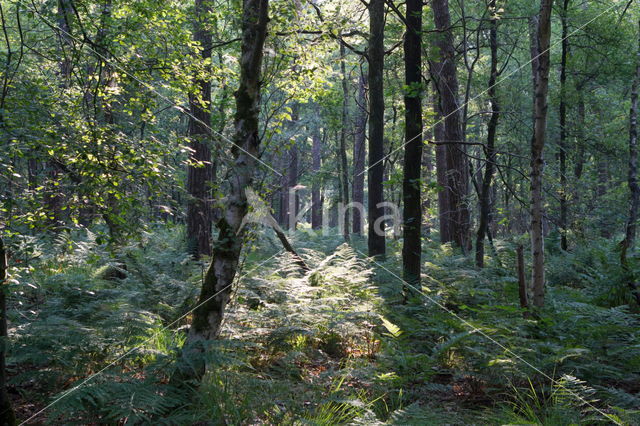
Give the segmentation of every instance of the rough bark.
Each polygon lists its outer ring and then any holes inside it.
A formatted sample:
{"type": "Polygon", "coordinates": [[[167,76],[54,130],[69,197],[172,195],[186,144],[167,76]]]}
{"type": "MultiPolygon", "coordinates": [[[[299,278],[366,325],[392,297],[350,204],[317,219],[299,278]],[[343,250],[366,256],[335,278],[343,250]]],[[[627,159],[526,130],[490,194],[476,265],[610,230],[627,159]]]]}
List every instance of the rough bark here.
{"type": "Polygon", "coordinates": [[[448,213],[450,232],[444,242],[452,242],[466,253],[470,243],[470,214],[467,199],[469,190],[468,177],[468,164],[464,145],[460,143],[463,139],[458,99],[458,81],[456,72],[455,55],[448,0],[432,0],[432,6],[436,28],[439,34],[436,42],[440,55],[441,66],[438,86],[441,102],[442,113],[444,117],[446,150],[446,170],[448,213]]]}
{"type": "Polygon", "coordinates": [[[479,223],[476,240],[476,265],[481,268],[484,266],[484,241],[485,237],[489,231],[489,227],[491,215],[491,187],[494,171],[496,156],[495,143],[497,126],[500,112],[500,108],[495,86],[498,75],[497,58],[498,53],[497,30],[496,1],[491,0],[489,4],[491,18],[490,21],[490,43],[491,57],[490,76],[488,84],[488,94],[491,105],[491,115],[487,127],[487,143],[484,152],[486,159],[485,169],[480,190],[478,195],[480,207],[479,223]]]}
{"type": "Polygon", "coordinates": [[[8,344],[7,307],[7,291],[8,267],[7,256],[3,240],[0,236],[0,331],[0,425],[12,426],[16,424],[15,416],[7,390],[6,383],[6,349],[8,344]]]}
{"type": "Polygon", "coordinates": [[[370,0],[369,5],[370,33],[367,53],[369,64],[368,70],[369,92],[369,128],[368,177],[368,252],[370,256],[384,256],[386,252],[385,236],[384,231],[385,225],[378,220],[384,215],[384,208],[380,205],[384,200],[383,186],[384,164],[384,103],[383,80],[384,54],[384,23],[385,5],[384,0],[370,0]]]}
{"type": "MultiPolygon", "coordinates": [[[[348,89],[346,69],[345,65],[346,55],[344,44],[340,43],[340,48],[341,62],[340,64],[342,81],[341,82],[343,94],[342,115],[342,127],[340,133],[339,160],[340,161],[342,193],[342,202],[345,207],[349,205],[349,179],[346,142],[348,123],[348,89]]],[[[350,218],[350,209],[344,208],[344,216],[340,218],[343,222],[342,225],[343,235],[346,241],[349,241],[349,236],[351,231],[350,218]]]]}
{"type": "Polygon", "coordinates": [[[422,0],[406,0],[406,31],[404,39],[405,84],[404,102],[405,106],[405,137],[403,179],[403,245],[402,249],[403,271],[403,279],[409,283],[414,284],[420,281],[421,257],[421,228],[422,216],[421,193],[421,169],[423,144],[422,135],[422,88],[421,53],[422,9],[423,5],[422,0]]]}
{"type": "MultiPolygon", "coordinates": [[[[355,123],[353,172],[352,191],[352,198],[354,203],[358,203],[364,205],[364,194],[366,142],[367,109],[366,104],[366,75],[364,72],[360,75],[358,87],[358,94],[356,102],[356,116],[355,123]]],[[[364,219],[361,214],[360,209],[353,209],[353,226],[352,233],[360,235],[364,233],[364,219]]]]}
{"type": "Polygon", "coordinates": [[[560,192],[559,196],[560,208],[560,213],[559,224],[561,235],[561,249],[566,251],[568,248],[567,234],[568,216],[568,199],[566,150],[567,152],[566,139],[567,104],[566,99],[566,82],[567,76],[566,72],[567,64],[567,57],[569,48],[568,31],[567,13],[570,0],[564,0],[561,17],[562,35],[562,47],[560,69],[560,87],[559,120],[560,129],[559,138],[559,166],[560,192]]]}
{"type": "MultiPolygon", "coordinates": [[[[268,19],[268,0],[244,0],[243,7],[239,86],[235,94],[236,108],[232,153],[234,165],[230,171],[228,199],[218,223],[219,235],[212,251],[212,259],[205,275],[197,309],[194,310],[192,324],[189,331],[187,343],[191,348],[194,343],[218,338],[225,308],[229,300],[242,246],[242,235],[237,234],[248,209],[248,205],[245,190],[251,185],[256,158],[259,154],[259,143],[258,120],[260,105],[261,66],[268,19]]],[[[200,378],[204,372],[204,365],[199,364],[193,373],[200,378]]]]}
{"type": "MultiPolygon", "coordinates": [[[[209,144],[212,136],[211,127],[211,84],[209,79],[196,77],[194,81],[195,91],[189,94],[189,100],[190,112],[188,128],[190,152],[189,164],[187,168],[187,191],[189,195],[189,200],[187,206],[187,238],[190,251],[195,258],[211,254],[211,236],[212,226],[211,203],[211,188],[213,173],[209,144]]],[[[210,9],[206,0],[195,0],[195,18],[193,40],[199,44],[202,63],[211,59],[212,36],[205,23],[207,14],[210,9]]]]}
{"type": "Polygon", "coordinates": [[[544,149],[547,114],[547,100],[550,56],[549,49],[551,30],[551,12],[553,0],[540,0],[540,10],[536,32],[537,67],[535,71],[534,108],[534,130],[531,142],[531,239],[533,260],[532,265],[532,281],[533,305],[539,308],[544,306],[545,281],[544,266],[543,215],[543,190],[542,186],[544,163],[543,153],[544,149]]]}
{"type": "Polygon", "coordinates": [[[311,215],[312,229],[316,230],[321,229],[322,225],[323,206],[321,194],[321,183],[318,174],[320,172],[321,164],[322,142],[321,136],[318,128],[314,128],[312,135],[312,169],[314,174],[314,178],[312,186],[312,208],[311,215]]]}

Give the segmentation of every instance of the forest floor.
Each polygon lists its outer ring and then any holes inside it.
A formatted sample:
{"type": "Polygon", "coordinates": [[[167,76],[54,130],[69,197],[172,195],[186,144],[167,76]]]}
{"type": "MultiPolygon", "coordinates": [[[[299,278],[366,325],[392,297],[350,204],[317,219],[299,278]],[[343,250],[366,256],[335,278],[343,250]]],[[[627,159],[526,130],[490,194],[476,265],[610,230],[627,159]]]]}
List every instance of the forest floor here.
{"type": "Polygon", "coordinates": [[[551,253],[548,262],[547,306],[537,319],[524,319],[519,305],[512,244],[497,243],[497,254],[482,271],[472,266],[470,259],[454,253],[449,246],[425,241],[422,287],[409,290],[409,302],[402,304],[400,241],[390,240],[385,261],[372,261],[363,254],[367,243],[355,237],[349,246],[336,236],[320,236],[307,229],[290,234],[293,243],[312,270],[304,274],[270,234],[260,235],[250,243],[224,325],[221,339],[211,343],[206,354],[210,370],[201,385],[190,392],[174,393],[169,382],[199,288],[204,263],[190,261],[181,242],[180,228],[155,231],[112,251],[90,232],[60,236],[53,243],[25,238],[11,242],[16,249],[13,259],[9,369],[11,390],[20,420],[26,420],[55,400],[55,404],[29,420],[29,424],[366,424],[640,424],[640,330],[637,311],[630,310],[617,267],[610,262],[615,244],[604,242],[567,253],[551,253]]]}

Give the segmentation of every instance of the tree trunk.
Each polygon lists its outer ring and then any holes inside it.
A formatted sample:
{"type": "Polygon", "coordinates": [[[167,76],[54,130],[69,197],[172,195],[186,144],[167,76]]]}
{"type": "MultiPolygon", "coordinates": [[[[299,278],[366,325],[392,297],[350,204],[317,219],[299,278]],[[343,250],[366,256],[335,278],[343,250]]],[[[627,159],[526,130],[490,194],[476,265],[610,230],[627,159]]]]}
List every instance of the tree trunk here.
{"type": "Polygon", "coordinates": [[[322,210],[323,209],[321,193],[321,184],[319,174],[321,166],[322,142],[319,129],[317,127],[313,129],[312,140],[312,169],[314,174],[314,178],[312,186],[312,210],[311,215],[312,229],[317,230],[322,228],[322,210]]]}
{"type": "Polygon", "coordinates": [[[484,266],[484,241],[485,237],[489,231],[489,227],[491,215],[491,186],[493,177],[496,158],[495,142],[496,136],[496,132],[500,111],[499,103],[495,86],[498,75],[497,58],[498,52],[497,31],[496,0],[490,0],[489,6],[490,10],[490,41],[491,59],[490,76],[488,84],[488,94],[491,104],[491,116],[487,128],[487,145],[485,149],[486,164],[481,187],[479,193],[480,214],[476,242],[476,265],[481,268],[484,266]]]}
{"type": "Polygon", "coordinates": [[[370,32],[367,54],[369,63],[368,77],[369,85],[369,137],[368,202],[368,250],[369,256],[384,256],[386,251],[385,238],[385,225],[380,219],[384,214],[384,208],[381,204],[384,200],[383,176],[384,172],[384,96],[383,88],[384,46],[384,25],[385,5],[384,0],[370,0],[369,4],[370,32]]]}
{"type": "Polygon", "coordinates": [[[458,101],[458,82],[456,73],[455,54],[452,35],[448,0],[432,0],[432,6],[436,28],[439,33],[436,43],[440,54],[441,66],[441,72],[438,84],[445,127],[447,199],[450,233],[443,242],[452,242],[466,253],[469,247],[470,214],[466,199],[468,195],[468,164],[464,145],[460,143],[463,139],[458,101]]]}
{"type": "MultiPolygon", "coordinates": [[[[212,259],[205,275],[197,309],[194,310],[192,324],[190,328],[187,341],[187,345],[218,338],[225,308],[229,300],[242,246],[242,236],[237,233],[248,210],[245,190],[251,186],[256,158],[259,154],[259,139],[258,122],[260,106],[260,90],[262,57],[268,19],[268,0],[244,0],[243,8],[239,87],[235,94],[236,108],[232,154],[234,159],[229,180],[229,195],[221,217],[217,224],[219,231],[218,239],[212,251],[212,259]]],[[[204,365],[200,365],[195,370],[196,377],[201,377],[204,373],[204,365]]]]}
{"type": "MultiPolygon", "coordinates": [[[[355,124],[353,172],[352,193],[353,202],[363,206],[364,203],[364,194],[366,142],[367,108],[365,104],[366,100],[366,75],[361,73],[359,80],[356,110],[357,110],[355,124]]],[[[353,233],[360,235],[364,233],[364,219],[361,214],[360,210],[357,208],[353,210],[353,233]]]]}
{"type": "Polygon", "coordinates": [[[8,394],[6,384],[6,349],[8,345],[7,305],[8,267],[7,256],[3,240],[0,236],[0,331],[0,423],[2,425],[12,426],[16,424],[15,415],[8,394]]]}
{"type": "Polygon", "coordinates": [[[559,196],[560,204],[560,219],[559,223],[561,235],[561,249],[566,251],[568,248],[567,235],[568,213],[568,202],[567,198],[568,190],[567,186],[566,145],[566,123],[567,115],[566,92],[566,78],[567,56],[569,47],[567,13],[570,0],[564,0],[563,5],[561,18],[562,32],[562,48],[560,68],[560,91],[559,114],[560,133],[559,138],[559,154],[560,192],[559,196]]]}
{"type": "Polygon", "coordinates": [[[349,204],[349,178],[346,148],[346,139],[348,124],[348,89],[345,65],[346,56],[344,44],[340,43],[341,66],[342,82],[341,80],[343,94],[342,117],[342,126],[340,134],[339,158],[341,171],[342,199],[344,210],[344,216],[340,218],[343,222],[342,225],[343,235],[346,241],[349,241],[349,237],[351,229],[350,220],[350,209],[346,208],[349,204]]]}
{"type": "Polygon", "coordinates": [[[543,192],[542,184],[544,164],[543,153],[544,148],[547,113],[547,99],[550,57],[549,49],[551,30],[551,12],[553,0],[541,0],[540,11],[536,33],[537,67],[535,73],[534,108],[534,129],[531,146],[531,236],[533,263],[532,261],[532,270],[533,305],[539,308],[544,306],[544,287],[545,283],[544,264],[543,215],[543,192]]]}
{"type": "Polygon", "coordinates": [[[528,310],[529,306],[528,297],[528,291],[525,274],[524,253],[524,249],[522,245],[518,245],[516,250],[518,283],[519,293],[519,297],[520,305],[523,310],[523,317],[528,318],[529,314],[528,310]]]}
{"type": "MultiPolygon", "coordinates": [[[[189,93],[189,101],[190,111],[188,131],[190,140],[189,145],[191,150],[187,172],[187,190],[190,197],[187,206],[187,235],[189,250],[195,258],[211,254],[211,236],[212,226],[211,203],[211,186],[213,178],[213,171],[209,144],[212,136],[211,129],[211,84],[209,79],[196,78],[194,82],[196,89],[195,93],[189,93]]],[[[208,0],[195,0],[195,13],[194,34],[193,39],[200,45],[202,64],[211,59],[212,35],[206,28],[206,17],[210,9],[207,4],[208,0]]]]}
{"type": "Polygon", "coordinates": [[[623,268],[628,275],[627,282],[638,304],[640,304],[640,293],[637,285],[634,280],[627,261],[627,251],[633,248],[635,242],[638,216],[638,211],[640,207],[640,187],[638,181],[638,134],[637,127],[638,105],[638,87],[640,83],[640,42],[639,44],[636,61],[636,70],[631,89],[631,98],[629,136],[629,160],[628,183],[630,194],[630,202],[629,215],[625,232],[625,237],[621,244],[621,263],[623,268]]]}
{"type": "Polygon", "coordinates": [[[299,155],[297,143],[295,136],[297,129],[297,125],[299,118],[299,104],[295,101],[292,106],[291,119],[288,123],[289,131],[291,135],[291,144],[284,156],[285,184],[283,191],[283,222],[285,229],[292,230],[296,230],[297,224],[295,219],[299,210],[299,196],[294,188],[298,185],[299,171],[298,165],[299,159],[299,155]]]}
{"type": "Polygon", "coordinates": [[[420,281],[421,259],[421,228],[422,222],[421,187],[421,172],[423,141],[422,136],[422,76],[421,65],[422,9],[423,5],[422,0],[406,0],[406,31],[404,41],[405,82],[406,87],[404,96],[405,112],[405,135],[403,185],[403,245],[402,249],[403,271],[403,280],[414,285],[420,281]]]}
{"type": "MultiPolygon", "coordinates": [[[[435,94],[439,91],[435,87],[433,98],[435,124],[433,127],[434,140],[436,144],[435,150],[436,164],[436,178],[438,186],[438,206],[439,226],[440,242],[445,243],[451,240],[450,213],[449,208],[447,175],[446,146],[443,142],[445,137],[442,111],[440,97],[435,94]]],[[[432,75],[439,75],[439,64],[434,64],[432,75]]]]}

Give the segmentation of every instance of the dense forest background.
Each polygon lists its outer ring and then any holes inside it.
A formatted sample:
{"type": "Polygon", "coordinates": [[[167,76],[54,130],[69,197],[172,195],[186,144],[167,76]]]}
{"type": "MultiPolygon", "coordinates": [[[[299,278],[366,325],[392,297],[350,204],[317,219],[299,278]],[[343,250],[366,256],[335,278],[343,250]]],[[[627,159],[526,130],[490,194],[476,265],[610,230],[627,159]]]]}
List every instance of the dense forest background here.
{"type": "Polygon", "coordinates": [[[637,135],[638,89],[640,82],[640,10],[628,0],[303,0],[0,0],[0,367],[0,423],[5,424],[640,424],[640,258],[635,245],[639,203],[637,135]]]}

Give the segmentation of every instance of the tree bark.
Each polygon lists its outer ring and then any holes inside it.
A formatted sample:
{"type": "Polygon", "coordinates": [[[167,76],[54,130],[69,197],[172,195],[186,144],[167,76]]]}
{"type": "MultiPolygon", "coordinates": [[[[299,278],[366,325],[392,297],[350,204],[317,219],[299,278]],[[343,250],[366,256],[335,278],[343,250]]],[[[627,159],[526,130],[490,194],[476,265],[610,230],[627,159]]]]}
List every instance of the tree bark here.
{"type": "Polygon", "coordinates": [[[486,163],[481,188],[478,195],[480,207],[479,223],[476,241],[476,265],[481,268],[484,266],[484,241],[485,237],[489,231],[492,204],[491,201],[491,186],[493,177],[496,158],[495,141],[500,109],[495,86],[498,75],[497,58],[498,52],[497,31],[496,0],[490,0],[489,6],[491,18],[490,21],[490,43],[491,57],[490,76],[488,84],[488,94],[491,104],[491,114],[487,129],[487,144],[485,150],[486,163]]]}
{"type": "Polygon", "coordinates": [[[406,31],[404,39],[405,84],[404,102],[405,106],[405,135],[403,185],[403,246],[402,250],[403,270],[403,279],[410,284],[417,284],[420,280],[421,264],[421,228],[422,222],[421,187],[421,170],[423,145],[422,134],[422,83],[421,56],[422,46],[421,42],[422,30],[422,0],[406,0],[406,31]]]}
{"type": "Polygon", "coordinates": [[[312,169],[314,174],[314,178],[312,186],[312,207],[311,215],[312,229],[316,230],[321,229],[322,225],[323,206],[321,194],[321,184],[319,174],[321,166],[322,142],[319,130],[316,126],[313,131],[312,136],[312,169]]]}
{"type": "Polygon", "coordinates": [[[8,266],[6,250],[2,239],[0,236],[0,331],[0,425],[12,426],[16,424],[16,419],[7,390],[6,381],[6,349],[8,345],[7,305],[8,266]]]}
{"type": "MultiPolygon", "coordinates": [[[[433,98],[435,124],[433,127],[434,139],[436,143],[435,151],[436,163],[436,178],[438,186],[438,204],[439,230],[440,242],[445,243],[452,240],[450,223],[451,224],[449,216],[450,214],[449,208],[447,174],[446,147],[443,143],[445,138],[442,111],[440,103],[440,97],[436,96],[437,88],[435,88],[433,98]]],[[[433,75],[439,75],[439,64],[433,64],[433,75]]]]}
{"type": "Polygon", "coordinates": [[[522,245],[518,245],[516,250],[517,264],[517,270],[519,289],[519,297],[520,305],[523,310],[523,317],[527,319],[529,315],[528,310],[529,306],[528,297],[528,291],[525,274],[524,253],[524,249],[522,245]]]}
{"type": "Polygon", "coordinates": [[[549,49],[551,30],[551,12],[553,0],[540,0],[540,11],[536,33],[537,67],[535,71],[534,108],[534,130],[531,145],[531,239],[533,260],[532,265],[532,277],[533,305],[539,308],[544,306],[545,283],[544,264],[543,215],[543,190],[542,186],[544,163],[543,153],[545,141],[545,135],[547,115],[547,100],[550,56],[549,49]]]}
{"type": "MultiPolygon", "coordinates": [[[[268,0],[244,0],[243,7],[239,86],[235,94],[236,108],[232,154],[234,160],[229,179],[229,196],[218,223],[219,235],[212,252],[212,259],[205,275],[197,309],[194,310],[192,324],[190,328],[187,341],[187,345],[218,338],[225,308],[229,300],[242,246],[242,235],[237,234],[248,209],[245,190],[251,185],[255,166],[255,159],[259,154],[259,137],[258,122],[260,106],[260,93],[261,69],[268,18],[268,0]]],[[[200,378],[204,373],[203,364],[193,372],[200,378]]]]}
{"type": "Polygon", "coordinates": [[[383,84],[384,50],[384,25],[385,5],[384,0],[370,0],[369,5],[370,33],[367,53],[369,64],[368,74],[369,88],[369,135],[368,204],[368,256],[384,256],[386,252],[385,235],[385,225],[380,219],[384,214],[384,207],[380,205],[384,200],[383,186],[384,164],[384,99],[383,84]]]}
{"type": "MultiPolygon", "coordinates": [[[[364,206],[364,194],[366,142],[367,108],[366,105],[366,75],[364,72],[360,75],[358,87],[358,94],[356,102],[356,116],[355,123],[353,171],[352,194],[353,202],[364,206]]],[[[364,233],[364,219],[361,214],[360,210],[357,208],[353,210],[353,226],[352,233],[360,235],[364,233]]]]}
{"type": "MultiPolygon", "coordinates": [[[[190,152],[189,163],[187,167],[187,191],[190,197],[187,206],[187,235],[189,250],[195,258],[211,254],[211,233],[212,229],[211,200],[211,186],[213,178],[213,170],[209,145],[212,137],[211,126],[211,84],[209,79],[203,78],[196,78],[194,82],[196,90],[189,94],[190,115],[188,128],[190,152]]],[[[205,23],[210,7],[207,0],[195,0],[194,41],[198,43],[201,49],[200,55],[203,63],[211,59],[212,36],[205,23]]]]}
{"type": "Polygon", "coordinates": [[[344,44],[340,43],[340,50],[341,60],[340,64],[342,80],[341,82],[343,94],[342,117],[342,126],[340,134],[339,159],[341,171],[342,199],[344,207],[344,217],[340,218],[343,222],[342,225],[343,235],[346,241],[349,241],[349,237],[351,229],[350,218],[350,209],[346,208],[349,204],[349,178],[346,148],[346,140],[348,124],[348,90],[346,69],[345,65],[346,55],[344,44]]]}
{"type": "Polygon", "coordinates": [[[569,47],[567,14],[570,0],[564,0],[563,5],[561,18],[562,32],[562,47],[560,69],[560,87],[559,120],[560,129],[559,140],[559,166],[560,192],[559,196],[560,206],[560,218],[559,223],[561,235],[561,249],[566,251],[568,248],[567,234],[568,216],[568,202],[567,198],[568,192],[567,184],[566,145],[566,128],[567,114],[566,91],[566,76],[567,58],[569,47]]]}
{"type": "Polygon", "coordinates": [[[456,73],[455,54],[452,35],[448,0],[432,0],[432,6],[436,28],[439,33],[436,44],[440,53],[441,72],[438,84],[445,127],[446,157],[446,170],[448,214],[450,233],[443,242],[452,242],[466,253],[469,248],[470,211],[467,202],[467,198],[469,190],[468,179],[468,164],[464,145],[460,143],[463,139],[458,101],[458,82],[456,73]]]}

